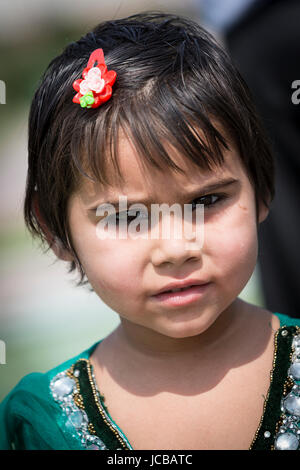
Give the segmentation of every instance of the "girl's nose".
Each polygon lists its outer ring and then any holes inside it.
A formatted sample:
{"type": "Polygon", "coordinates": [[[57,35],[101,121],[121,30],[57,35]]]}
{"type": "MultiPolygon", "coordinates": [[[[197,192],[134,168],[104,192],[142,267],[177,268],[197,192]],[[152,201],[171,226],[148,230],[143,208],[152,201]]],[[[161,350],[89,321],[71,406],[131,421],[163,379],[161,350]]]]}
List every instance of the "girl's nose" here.
{"type": "Polygon", "coordinates": [[[199,238],[199,232],[192,232],[183,230],[180,235],[178,231],[176,232],[170,233],[170,236],[160,238],[154,242],[153,248],[151,256],[153,265],[157,267],[167,263],[179,266],[188,261],[199,261],[202,256],[202,250],[204,239],[204,234],[199,238]]]}
{"type": "Polygon", "coordinates": [[[185,244],[180,242],[179,240],[161,240],[160,245],[155,248],[152,253],[152,262],[154,266],[158,267],[164,264],[171,264],[175,266],[180,266],[186,262],[191,261],[199,261],[201,258],[200,249],[199,252],[193,250],[189,250],[184,247],[185,244]]]}

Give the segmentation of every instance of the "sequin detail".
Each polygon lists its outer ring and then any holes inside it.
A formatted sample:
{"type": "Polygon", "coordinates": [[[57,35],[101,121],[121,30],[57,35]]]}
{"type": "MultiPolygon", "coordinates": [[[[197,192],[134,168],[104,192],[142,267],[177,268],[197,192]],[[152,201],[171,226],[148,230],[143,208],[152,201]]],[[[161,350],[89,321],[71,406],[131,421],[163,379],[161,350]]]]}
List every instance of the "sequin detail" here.
{"type": "Polygon", "coordinates": [[[286,396],[282,397],[281,404],[281,410],[282,412],[280,420],[280,426],[275,437],[274,446],[274,450],[299,450],[300,446],[300,339],[299,328],[293,339],[292,346],[291,363],[288,372],[289,387],[290,391],[286,396]]]}
{"type": "Polygon", "coordinates": [[[83,408],[82,404],[79,408],[80,403],[79,396],[79,392],[77,388],[76,380],[72,378],[68,375],[68,371],[59,372],[51,381],[50,386],[51,393],[54,399],[61,407],[66,419],[65,424],[66,428],[72,435],[72,437],[78,437],[86,450],[107,450],[107,448],[101,439],[90,432],[94,429],[91,422],[90,424],[87,415],[83,408]]]}

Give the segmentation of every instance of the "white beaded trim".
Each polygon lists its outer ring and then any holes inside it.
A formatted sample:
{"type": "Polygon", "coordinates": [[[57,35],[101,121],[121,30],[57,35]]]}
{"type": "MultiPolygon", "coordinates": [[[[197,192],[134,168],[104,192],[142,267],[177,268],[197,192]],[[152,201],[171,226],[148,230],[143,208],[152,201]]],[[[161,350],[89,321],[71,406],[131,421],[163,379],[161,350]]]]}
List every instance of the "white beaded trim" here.
{"type": "Polygon", "coordinates": [[[281,416],[283,420],[282,424],[279,429],[279,431],[276,435],[274,445],[275,450],[295,450],[299,449],[300,439],[300,385],[298,385],[299,380],[298,376],[293,376],[293,366],[299,363],[300,368],[300,335],[295,335],[292,344],[292,359],[288,374],[290,379],[294,382],[292,389],[288,395],[282,398],[281,403],[281,410],[283,414],[281,416]]]}
{"type": "Polygon", "coordinates": [[[89,424],[87,414],[75,404],[73,396],[74,393],[79,393],[75,381],[67,375],[66,371],[57,374],[50,382],[50,388],[52,396],[56,402],[60,404],[61,408],[67,419],[65,425],[68,430],[72,433],[72,437],[80,439],[82,445],[88,450],[107,450],[107,448],[100,438],[91,434],[88,429],[89,424]]]}

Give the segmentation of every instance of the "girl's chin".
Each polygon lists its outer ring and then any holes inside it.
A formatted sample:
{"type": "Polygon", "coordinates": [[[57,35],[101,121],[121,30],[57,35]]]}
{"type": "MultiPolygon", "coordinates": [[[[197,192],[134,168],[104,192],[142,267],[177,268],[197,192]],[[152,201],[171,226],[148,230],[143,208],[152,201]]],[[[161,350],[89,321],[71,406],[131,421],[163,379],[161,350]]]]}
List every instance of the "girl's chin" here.
{"type": "Polygon", "coordinates": [[[174,325],[167,326],[158,329],[154,331],[170,338],[177,339],[182,339],[194,337],[199,335],[204,332],[207,328],[202,324],[201,326],[177,324],[176,325],[172,324],[174,325]]]}
{"type": "Polygon", "coordinates": [[[155,329],[157,332],[169,337],[172,338],[182,339],[187,338],[198,336],[204,333],[208,330],[213,326],[220,315],[215,312],[210,315],[203,312],[200,318],[199,314],[196,318],[187,318],[188,313],[185,317],[180,318],[169,319],[169,322],[158,326],[155,329]]]}

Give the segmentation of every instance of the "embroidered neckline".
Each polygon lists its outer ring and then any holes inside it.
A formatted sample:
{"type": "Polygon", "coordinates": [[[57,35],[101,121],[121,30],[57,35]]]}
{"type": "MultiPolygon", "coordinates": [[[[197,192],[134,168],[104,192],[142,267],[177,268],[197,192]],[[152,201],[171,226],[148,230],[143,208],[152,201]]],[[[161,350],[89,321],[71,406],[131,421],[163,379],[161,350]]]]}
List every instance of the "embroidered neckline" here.
{"type": "Polygon", "coordinates": [[[81,394],[85,403],[88,415],[94,427],[98,433],[96,434],[103,434],[103,426],[99,425],[99,414],[103,423],[110,432],[107,431],[103,437],[105,442],[109,441],[109,449],[120,450],[129,449],[133,450],[126,436],[114,421],[110,415],[108,410],[104,403],[105,399],[98,389],[93,371],[93,367],[89,359],[81,359],[74,364],[74,370],[80,370],[80,384],[83,391],[81,394]]]}
{"type": "MultiPolygon", "coordinates": [[[[105,399],[98,389],[93,370],[93,366],[88,358],[80,358],[67,370],[56,375],[52,380],[50,384],[51,393],[56,402],[60,404],[66,420],[66,429],[73,432],[73,436],[79,438],[84,448],[94,450],[134,450],[123,432],[111,417],[105,403],[105,399]]],[[[274,349],[272,369],[270,373],[270,385],[264,401],[263,412],[249,450],[268,450],[281,449],[283,444],[299,448],[300,434],[300,409],[296,409],[296,414],[291,412],[294,401],[299,407],[300,397],[300,381],[293,374],[292,366],[300,361],[300,328],[296,326],[281,326],[274,335],[274,349]]]]}
{"type": "Polygon", "coordinates": [[[65,432],[71,432],[73,437],[79,439],[83,448],[90,450],[117,450],[132,449],[131,445],[126,437],[118,427],[111,417],[104,403],[104,398],[97,388],[90,361],[85,358],[80,358],[68,369],[58,374],[51,380],[50,385],[51,393],[54,399],[61,407],[65,421],[64,426],[65,432]]]}
{"type": "MultiPolygon", "coordinates": [[[[264,401],[262,417],[251,444],[249,450],[279,450],[281,437],[287,430],[286,426],[282,426],[284,419],[286,419],[284,401],[287,395],[296,392],[295,388],[300,389],[294,376],[290,374],[291,364],[300,360],[300,349],[296,347],[297,340],[300,348],[300,328],[296,326],[282,326],[276,332],[274,338],[274,345],[273,366],[270,375],[270,383],[267,395],[264,401]]],[[[294,422],[299,420],[300,426],[300,415],[298,418],[289,413],[289,419],[294,422]]],[[[299,443],[299,433],[295,436],[298,442],[294,441],[298,449],[299,443]]],[[[288,433],[293,432],[290,427],[288,433]]]]}

